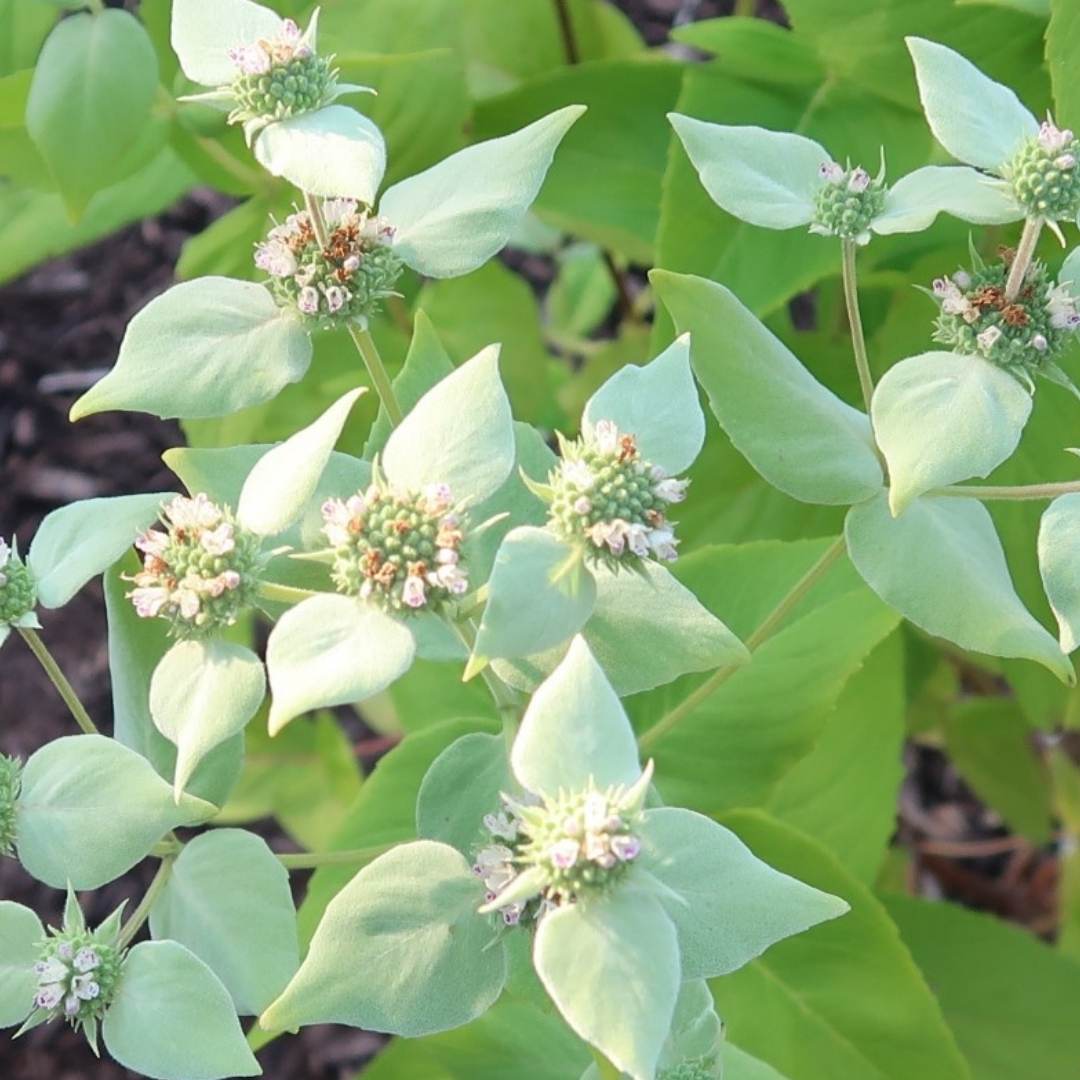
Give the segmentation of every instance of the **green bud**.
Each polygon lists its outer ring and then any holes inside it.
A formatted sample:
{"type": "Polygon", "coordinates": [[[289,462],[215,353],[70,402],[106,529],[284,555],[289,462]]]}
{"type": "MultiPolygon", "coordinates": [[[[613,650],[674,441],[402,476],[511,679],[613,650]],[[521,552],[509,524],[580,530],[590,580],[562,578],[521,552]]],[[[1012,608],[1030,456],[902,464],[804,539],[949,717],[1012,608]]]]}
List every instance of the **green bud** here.
{"type": "Polygon", "coordinates": [[[36,585],[32,573],[19,557],[17,547],[10,547],[4,540],[0,539],[0,625],[19,625],[27,621],[37,603],[36,585]]]}
{"type": "Polygon", "coordinates": [[[881,176],[873,178],[861,167],[845,169],[836,163],[831,161],[821,164],[820,175],[824,183],[817,195],[814,219],[809,230],[818,235],[835,236],[864,243],[869,240],[871,223],[883,210],[887,188],[881,176]]]}
{"type": "Polygon", "coordinates": [[[1015,198],[1025,209],[1028,216],[1052,220],[1075,219],[1080,211],[1080,143],[1069,129],[1059,129],[1049,120],[1042,124],[1039,134],[1026,142],[1002,171],[1010,181],[1015,198]]]}

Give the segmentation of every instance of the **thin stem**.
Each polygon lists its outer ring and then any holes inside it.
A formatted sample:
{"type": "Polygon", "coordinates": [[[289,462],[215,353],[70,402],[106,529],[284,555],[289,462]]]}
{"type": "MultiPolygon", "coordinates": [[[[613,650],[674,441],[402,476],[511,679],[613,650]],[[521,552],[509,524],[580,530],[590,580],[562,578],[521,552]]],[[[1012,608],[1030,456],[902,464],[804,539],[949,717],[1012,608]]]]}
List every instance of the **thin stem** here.
{"type": "Polygon", "coordinates": [[[319,594],[315,591],[288,586],[266,581],[260,581],[258,585],[258,595],[268,600],[291,604],[295,604],[319,594]]]}
{"type": "Polygon", "coordinates": [[[174,857],[178,855],[183,848],[183,843],[171,832],[166,838],[156,843],[152,848],[149,854],[153,857],[159,858],[174,857]]]}
{"type": "Polygon", "coordinates": [[[843,288],[855,359],[865,410],[869,416],[874,386],[870,370],[858,298],[856,266],[856,244],[853,239],[841,239],[842,256],[843,288]]]}
{"type": "Polygon", "coordinates": [[[626,276],[618,267],[611,253],[605,249],[602,253],[602,257],[615,286],[618,299],[618,307],[621,318],[637,319],[637,315],[626,276]]]}
{"type": "Polygon", "coordinates": [[[75,691],[37,632],[31,628],[19,627],[19,632],[49,677],[80,728],[85,734],[95,734],[100,733],[75,691]]]}
{"type": "Polygon", "coordinates": [[[363,359],[370,379],[393,426],[400,424],[404,415],[383,362],[373,339],[367,329],[362,329],[350,322],[347,329],[363,359]]]}
{"type": "Polygon", "coordinates": [[[1044,222],[1041,217],[1029,217],[1025,221],[1020,241],[1011,265],[1006,283],[1006,300],[1013,301],[1020,293],[1028,270],[1032,261],[1044,222]]]}
{"type": "Polygon", "coordinates": [[[931,494],[974,498],[982,500],[1023,501],[1053,499],[1060,495],[1080,492],[1080,480],[1039,484],[1008,486],[955,485],[936,490],[931,494]]]}
{"type": "Polygon", "coordinates": [[[162,861],[139,905],[121,930],[118,940],[118,947],[122,949],[128,946],[146,921],[156,900],[170,877],[176,856],[165,856],[162,861]]]}
{"type": "Polygon", "coordinates": [[[305,207],[311,222],[317,240],[321,247],[325,248],[327,244],[327,232],[321,209],[316,198],[309,193],[304,192],[305,207]]]}
{"type": "Polygon", "coordinates": [[[580,55],[573,26],[572,18],[567,0],[554,0],[555,7],[566,60],[569,65],[576,65],[580,60],[580,55]]]}
{"type": "Polygon", "coordinates": [[[757,0],[735,0],[735,2],[732,14],[739,17],[747,17],[752,18],[757,16],[757,0]]]}
{"type": "MultiPolygon", "coordinates": [[[[509,746],[516,734],[521,708],[520,696],[492,671],[489,665],[485,665],[480,672],[481,676],[493,698],[503,723],[503,732],[509,746]]],[[[470,618],[452,623],[454,630],[471,655],[475,649],[477,630],[474,622],[470,618]]]]}
{"type": "MultiPolygon", "coordinates": [[[[845,551],[845,538],[840,535],[764,619],[745,641],[746,647],[752,653],[773,633],[812,588],[827,572],[845,551]]],[[[652,746],[695,710],[739,669],[739,665],[729,665],[718,669],[685,698],[638,738],[639,746],[644,750],[652,746]]]]}
{"type": "Polygon", "coordinates": [[[600,1080],[620,1080],[622,1073],[602,1052],[594,1047],[590,1047],[591,1052],[597,1067],[600,1080]]]}
{"type": "Polygon", "coordinates": [[[389,843],[357,849],[319,852],[305,852],[293,854],[277,854],[276,859],[288,870],[306,870],[329,866],[352,865],[363,866],[373,861],[396,845],[389,843]]]}

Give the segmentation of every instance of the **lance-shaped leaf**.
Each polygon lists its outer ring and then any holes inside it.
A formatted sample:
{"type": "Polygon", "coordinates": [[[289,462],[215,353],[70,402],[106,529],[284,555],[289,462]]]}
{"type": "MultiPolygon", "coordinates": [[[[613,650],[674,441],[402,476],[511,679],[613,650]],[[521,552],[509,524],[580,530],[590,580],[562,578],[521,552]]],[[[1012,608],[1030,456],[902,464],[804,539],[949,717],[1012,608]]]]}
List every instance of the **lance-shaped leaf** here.
{"type": "Polygon", "coordinates": [[[414,1037],[458,1027],[483,1014],[499,996],[507,977],[507,956],[502,944],[494,943],[492,922],[476,913],[484,892],[463,855],[448,845],[422,840],[394,848],[360,871],[328,906],[299,972],[260,1019],[260,1027],[275,1032],[315,1023],[341,1023],[372,1030],[414,1037]]]}
{"type": "Polygon", "coordinates": [[[173,941],[145,941],[134,947],[125,959],[117,993],[102,1022],[102,1035],[109,1053],[120,1065],[157,1080],[217,1080],[260,1075],[262,1071],[247,1044],[226,988],[203,961],[182,945],[173,941]]]}
{"type": "Polygon", "coordinates": [[[154,521],[162,504],[174,496],[170,492],[83,500],[57,509],[45,517],[33,539],[26,560],[35,577],[39,601],[45,608],[56,608],[64,605],[89,581],[109,568],[131,547],[137,535],[154,521]]]}
{"type": "Polygon", "coordinates": [[[946,213],[962,220],[979,224],[999,224],[1020,220],[1026,213],[1012,196],[1008,186],[973,169],[961,166],[926,166],[906,175],[888,188],[882,212],[872,221],[873,232],[886,235],[921,231],[929,227],[940,213],[946,213]]]}
{"type": "Polygon", "coordinates": [[[819,168],[833,159],[820,144],[803,136],[786,132],[776,132],[753,126],[726,126],[671,113],[669,119],[710,197],[722,208],[736,217],[755,225],[777,229],[786,229],[808,224],[814,218],[816,194],[821,184],[819,168]]]}
{"type": "Polygon", "coordinates": [[[39,958],[38,944],[45,938],[44,928],[34,912],[20,904],[5,900],[0,902],[0,1029],[23,1023],[32,1010],[34,994],[38,985],[38,978],[32,967],[39,958]]]}
{"type": "Polygon", "coordinates": [[[170,785],[163,781],[144,758],[116,741],[97,734],[58,738],[31,756],[22,773],[22,793],[17,805],[17,843],[19,859],[29,873],[53,888],[95,889],[120,876],[147,855],[155,843],[171,828],[203,822],[217,811],[211,804],[185,794],[175,803],[170,785]]]}
{"type": "Polygon", "coordinates": [[[875,389],[871,408],[874,430],[889,467],[891,511],[898,516],[917,495],[975,477],[984,478],[1015,451],[1032,408],[1032,395],[1010,372],[979,356],[935,351],[904,359],[887,371],[875,389]]]}
{"type": "Polygon", "coordinates": [[[164,419],[180,417],[187,419],[222,416],[273,398],[286,384],[300,380],[312,358],[312,341],[297,318],[279,309],[268,290],[257,284],[220,277],[206,277],[177,285],[153,300],[128,324],[115,367],[72,406],[71,420],[113,409],[147,412],[164,419]],[[198,312],[198,324],[192,322],[192,312],[198,312]]]}
{"type": "Polygon", "coordinates": [[[488,584],[489,592],[475,647],[475,656],[485,658],[511,658],[531,655],[565,643],[586,624],[596,601],[596,583],[592,573],[579,563],[573,571],[567,572],[567,566],[577,558],[575,550],[544,528],[523,526],[510,531],[499,548],[488,584]]]}
{"type": "Polygon", "coordinates": [[[315,421],[266,453],[249,472],[239,497],[237,516],[240,524],[260,535],[275,535],[284,531],[300,516],[316,491],[352,407],[366,388],[357,388],[343,395],[315,421]]]}
{"type": "Polygon", "coordinates": [[[1058,623],[1060,646],[1066,654],[1072,653],[1080,643],[1080,494],[1074,493],[1056,498],[1043,513],[1038,536],[1038,552],[1040,571],[1045,591],[1058,623]]]}
{"type": "Polygon", "coordinates": [[[585,106],[570,105],[550,114],[514,133],[467,147],[419,174],[391,186],[383,196],[378,210],[395,228],[394,249],[409,266],[426,276],[440,278],[464,275],[479,267],[503,248],[539,192],[558,145],[573,123],[585,112],[585,106]]]}
{"type": "Polygon", "coordinates": [[[409,669],[415,652],[414,637],[404,624],[355,598],[336,594],[320,594],[304,600],[281,617],[270,636],[267,648],[267,665],[272,695],[268,729],[273,735],[295,717],[313,709],[360,702],[386,688],[409,669]]]}
{"type": "Polygon", "coordinates": [[[601,788],[615,784],[631,785],[642,775],[634,734],[619,699],[580,635],[573,641],[565,658],[532,697],[512,748],[511,761],[515,777],[532,793],[554,795],[561,791],[583,791],[591,781],[601,788]]]}
{"type": "Polygon", "coordinates": [[[703,278],[657,270],[649,276],[680,332],[691,333],[692,363],[716,417],[736,447],[767,481],[800,501],[838,506],[868,499],[880,489],[884,478],[874,450],[868,418],[821,385],[787,348],[725,287],[703,278]]]}
{"type": "Polygon", "coordinates": [[[204,86],[217,87],[231,83],[237,72],[236,65],[228,55],[231,48],[253,44],[261,39],[274,40],[281,36],[283,19],[268,7],[245,0],[175,0],[172,6],[171,43],[184,73],[191,80],[204,86]]]}
{"type": "Polygon", "coordinates": [[[149,915],[153,938],[177,941],[206,963],[229,991],[236,1011],[243,1015],[259,1014],[281,991],[299,967],[299,953],[295,911],[287,872],[262,839],[241,829],[213,829],[186,843],[149,915]]]}
{"type": "Polygon", "coordinates": [[[156,728],[178,748],[174,777],[174,793],[178,801],[201,760],[220,744],[243,730],[259,708],[265,694],[265,677],[261,661],[249,648],[219,639],[181,641],[175,644],[156,667],[150,685],[150,709],[156,728]]]}
{"type": "Polygon", "coordinates": [[[647,810],[642,828],[643,852],[640,864],[671,890],[658,896],[678,932],[684,978],[709,978],[735,971],[777,942],[847,912],[848,903],[777,871],[757,858],[735,834],[702,815],[676,807],[647,810]]]}
{"type": "Polygon", "coordinates": [[[949,496],[924,496],[914,501],[900,518],[892,518],[884,492],[878,498],[852,508],[846,519],[845,534],[852,563],[874,591],[886,602],[926,632],[948,639],[961,647],[995,656],[1032,659],[1044,665],[1069,685],[1076,679],[1071,665],[1052,636],[1029,613],[1015,592],[1003,551],[988,511],[976,500],[949,496]]]}
{"type": "Polygon", "coordinates": [[[982,168],[998,172],[1027,139],[1037,135],[1038,123],[1012,90],[991,80],[963,56],[943,45],[917,37],[907,37],[906,41],[914,62],[920,97],[927,120],[937,140],[957,159],[982,168]]]}
{"type": "Polygon", "coordinates": [[[542,918],[536,934],[533,957],[537,973],[565,1019],[579,1036],[602,1051],[612,1063],[635,1080],[652,1080],[673,1016],[681,980],[678,943],[674,926],[655,898],[623,888],[586,903],[564,906],[542,918]]]}
{"type": "Polygon", "coordinates": [[[691,465],[700,451],[705,439],[705,422],[690,364],[690,337],[685,333],[645,366],[628,365],[621,368],[594,393],[585,406],[582,419],[583,432],[590,434],[600,420],[614,421],[621,432],[634,435],[643,458],[671,474],[681,473],[691,465]]]}
{"type": "Polygon", "coordinates": [[[374,204],[377,191],[385,170],[386,151],[382,133],[370,119],[348,106],[333,104],[267,125],[255,137],[254,148],[255,158],[273,175],[284,178],[301,190],[316,196],[354,198],[369,205],[374,204]]]}
{"type": "Polygon", "coordinates": [[[469,499],[477,503],[494,493],[509,475],[515,456],[514,432],[510,404],[499,375],[499,345],[488,346],[425,393],[388,439],[381,461],[387,478],[396,487],[419,493],[430,484],[448,484],[455,500],[469,499]]]}

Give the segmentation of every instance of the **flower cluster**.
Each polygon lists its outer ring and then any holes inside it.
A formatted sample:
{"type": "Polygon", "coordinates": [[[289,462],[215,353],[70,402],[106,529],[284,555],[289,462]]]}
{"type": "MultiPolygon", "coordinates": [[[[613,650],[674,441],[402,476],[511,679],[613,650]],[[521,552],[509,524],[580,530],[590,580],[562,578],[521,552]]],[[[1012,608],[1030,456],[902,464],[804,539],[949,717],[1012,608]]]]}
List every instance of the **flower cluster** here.
{"type": "Polygon", "coordinates": [[[20,760],[0,754],[0,856],[8,856],[13,853],[16,836],[16,803],[20,794],[22,766],[20,760]]]}
{"type": "Polygon", "coordinates": [[[403,265],[391,246],[394,230],[385,220],[372,215],[353,199],[334,199],[323,202],[322,213],[327,233],[325,246],[319,242],[309,214],[304,210],[289,215],[283,224],[276,225],[256,248],[255,265],[269,275],[271,288],[279,305],[299,312],[304,318],[328,327],[339,321],[368,318],[382,299],[392,294],[403,265]]]}
{"type": "Polygon", "coordinates": [[[629,789],[620,787],[571,793],[563,792],[530,805],[504,795],[505,810],[484,817],[484,827],[494,841],[478,850],[472,872],[485,883],[485,903],[498,912],[507,925],[538,919],[555,907],[580,900],[584,894],[605,889],[621,878],[641,852],[641,842],[634,830],[641,813],[641,804],[651,773],[645,773],[643,782],[629,789]],[[522,873],[536,880],[530,895],[520,896],[511,887],[522,873]],[[508,901],[500,904],[499,897],[509,889],[508,901]]]}
{"type": "Polygon", "coordinates": [[[324,532],[334,551],[332,577],[339,591],[371,601],[384,610],[399,613],[422,610],[439,611],[468,590],[468,571],[460,556],[466,528],[463,508],[455,504],[448,485],[432,485],[420,494],[392,490],[380,477],[365,490],[345,500],[331,499],[323,504],[324,532]]]}
{"type": "Polygon", "coordinates": [[[721,1075],[715,1059],[704,1058],[698,1060],[680,1063],[665,1069],[661,1069],[658,1075],[658,1080],[714,1080],[721,1075]]]}
{"type": "Polygon", "coordinates": [[[32,613],[37,601],[36,586],[31,572],[19,557],[17,547],[12,547],[0,538],[0,625],[19,625],[32,613]]]}
{"type": "Polygon", "coordinates": [[[91,933],[83,927],[65,927],[64,931],[50,930],[50,937],[40,944],[40,959],[33,967],[39,983],[33,1002],[38,1013],[30,1021],[47,1021],[62,1017],[77,1029],[88,1026],[93,1030],[111,1002],[116,989],[124,953],[108,935],[91,933]]]}
{"type": "Polygon", "coordinates": [[[958,353],[981,355],[1005,367],[1033,370],[1060,352],[1080,326],[1077,302],[1067,285],[1055,285],[1041,261],[1032,261],[1018,295],[1010,301],[1005,292],[1009,261],[975,267],[974,272],[961,271],[933,282],[933,294],[940,307],[933,338],[958,353]]]}
{"type": "Polygon", "coordinates": [[[672,477],[640,457],[634,434],[621,433],[612,421],[599,421],[591,434],[573,442],[562,441],[562,459],[549,477],[547,489],[540,489],[550,501],[549,520],[554,532],[567,543],[584,544],[588,554],[614,568],[647,558],[673,562],[677,556],[673,526],[665,516],[668,505],[684,500],[688,481],[672,477]]]}
{"type": "Polygon", "coordinates": [[[314,110],[334,100],[338,72],[332,68],[332,59],[315,56],[312,40],[313,24],[305,34],[292,19],[284,19],[279,38],[235,46],[228,50],[228,56],[237,70],[229,89],[237,103],[228,118],[230,123],[253,120],[276,121],[314,110]]]}
{"type": "Polygon", "coordinates": [[[883,211],[886,191],[882,172],[874,179],[862,167],[846,168],[831,160],[820,165],[819,175],[823,183],[816,197],[815,216],[809,230],[814,234],[855,240],[860,244],[869,243],[871,222],[883,211]]]}
{"type": "Polygon", "coordinates": [[[136,586],[129,594],[140,617],[163,617],[171,622],[171,632],[182,638],[207,634],[235,623],[240,613],[253,602],[259,573],[265,562],[259,537],[238,525],[230,511],[210,501],[204,493],[188,498],[177,496],[162,508],[161,522],[165,530],[151,529],[136,538],[136,546],[143,554],[143,570],[130,578],[136,586]]]}
{"type": "Polygon", "coordinates": [[[1060,129],[1049,119],[1042,123],[1038,134],[1027,142],[1004,168],[1002,172],[1011,183],[1014,195],[1030,216],[1052,220],[1076,218],[1080,208],[1080,142],[1069,129],[1060,129]]]}

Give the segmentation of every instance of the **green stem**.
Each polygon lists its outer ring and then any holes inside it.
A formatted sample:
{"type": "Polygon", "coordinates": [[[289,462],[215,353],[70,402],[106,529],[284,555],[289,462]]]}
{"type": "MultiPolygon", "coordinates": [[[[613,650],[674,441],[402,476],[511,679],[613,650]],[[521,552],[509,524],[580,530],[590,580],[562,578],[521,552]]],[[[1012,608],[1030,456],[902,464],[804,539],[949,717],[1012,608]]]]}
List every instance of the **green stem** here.
{"type": "Polygon", "coordinates": [[[71,685],[37,632],[33,628],[18,627],[19,632],[49,677],[80,728],[85,734],[99,734],[98,729],[91,718],[71,685]]]}
{"type": "Polygon", "coordinates": [[[118,940],[118,947],[122,949],[128,946],[146,921],[156,900],[170,877],[175,860],[175,856],[164,857],[141,902],[121,931],[118,940]]]}
{"type": "Polygon", "coordinates": [[[361,329],[353,323],[349,323],[348,328],[351,337],[363,359],[370,379],[393,426],[400,424],[404,415],[383,362],[373,339],[367,329],[361,329]]]}
{"type": "Polygon", "coordinates": [[[843,288],[854,353],[855,362],[866,414],[869,416],[874,386],[869,364],[858,298],[856,263],[857,245],[853,239],[841,239],[843,288]]]}
{"type": "MultiPolygon", "coordinates": [[[[751,654],[768,639],[817,582],[821,579],[845,551],[845,538],[841,535],[833,543],[779,602],[744,642],[751,654]]],[[[696,709],[739,669],[738,664],[719,668],[686,697],[639,737],[639,745],[642,750],[649,749],[696,709]]]]}
{"type": "Polygon", "coordinates": [[[305,852],[293,854],[277,854],[276,859],[288,870],[306,870],[329,866],[351,865],[364,866],[395,846],[394,844],[381,844],[358,849],[318,852],[305,852]]]}
{"type": "Polygon", "coordinates": [[[258,585],[258,595],[265,599],[290,604],[295,604],[319,594],[315,591],[288,586],[266,581],[260,581],[258,585]]]}
{"type": "Polygon", "coordinates": [[[1020,241],[1009,271],[1005,290],[1006,300],[1013,301],[1020,293],[1028,270],[1031,264],[1044,222],[1040,217],[1029,218],[1025,222],[1020,241]]]}
{"type": "Polygon", "coordinates": [[[1006,486],[955,485],[936,490],[931,494],[974,498],[982,500],[1007,500],[1012,501],[1049,500],[1065,494],[1080,492],[1080,481],[1066,481],[1041,484],[1006,486]]]}
{"type": "Polygon", "coordinates": [[[183,842],[178,839],[172,832],[166,838],[156,843],[149,853],[152,857],[160,858],[174,857],[178,855],[183,848],[183,842]]]}
{"type": "Polygon", "coordinates": [[[591,1052],[597,1067],[598,1073],[601,1080],[621,1080],[622,1072],[600,1051],[594,1047],[590,1047],[591,1052]]]}
{"type": "Polygon", "coordinates": [[[567,0],[554,0],[554,3],[567,64],[572,65],[579,63],[580,55],[573,26],[572,18],[567,0]]]}
{"type": "Polygon", "coordinates": [[[326,247],[328,238],[324,219],[317,198],[304,191],[304,198],[305,208],[311,221],[316,238],[322,248],[326,247]]]}
{"type": "MultiPolygon", "coordinates": [[[[521,703],[519,695],[492,671],[489,665],[485,665],[481,670],[480,674],[494,701],[503,723],[503,731],[509,749],[516,734],[521,712],[521,703]]],[[[475,649],[477,630],[472,618],[451,623],[453,628],[471,655],[475,649]]]]}
{"type": "Polygon", "coordinates": [[[87,0],[88,5],[93,14],[101,14],[105,9],[104,0],[87,0]]]}
{"type": "Polygon", "coordinates": [[[752,18],[757,16],[757,0],[735,0],[734,8],[732,14],[735,16],[752,18]]]}

